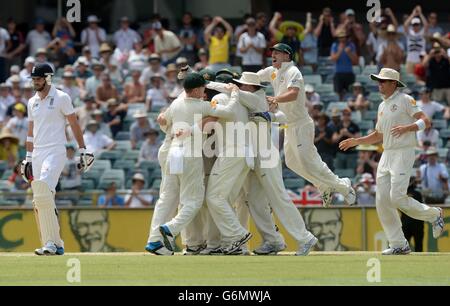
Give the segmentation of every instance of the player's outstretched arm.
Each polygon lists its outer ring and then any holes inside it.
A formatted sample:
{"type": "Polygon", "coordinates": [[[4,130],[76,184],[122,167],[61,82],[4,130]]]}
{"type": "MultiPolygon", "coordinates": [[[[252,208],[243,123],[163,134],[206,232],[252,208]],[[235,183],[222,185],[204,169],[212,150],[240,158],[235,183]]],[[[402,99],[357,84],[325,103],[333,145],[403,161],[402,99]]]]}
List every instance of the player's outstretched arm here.
{"type": "Polygon", "coordinates": [[[350,138],[343,141],[339,144],[339,148],[343,151],[347,151],[353,147],[360,145],[368,145],[375,144],[379,143],[383,141],[383,134],[382,134],[377,131],[376,131],[364,137],[354,138],[350,138]]]}

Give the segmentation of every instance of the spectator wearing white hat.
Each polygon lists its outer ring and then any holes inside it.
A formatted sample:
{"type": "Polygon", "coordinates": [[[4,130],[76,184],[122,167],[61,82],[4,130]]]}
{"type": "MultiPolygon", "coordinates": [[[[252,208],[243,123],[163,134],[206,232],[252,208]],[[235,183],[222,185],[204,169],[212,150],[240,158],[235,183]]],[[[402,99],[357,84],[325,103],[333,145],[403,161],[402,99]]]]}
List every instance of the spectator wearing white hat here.
{"type": "Polygon", "coordinates": [[[151,83],[152,87],[147,91],[146,100],[146,109],[149,111],[156,111],[164,107],[168,106],[167,100],[168,92],[165,88],[163,84],[164,80],[162,76],[158,74],[156,74],[151,77],[151,83]]]}
{"type": "Polygon", "coordinates": [[[155,52],[159,54],[161,57],[163,65],[165,66],[171,63],[174,63],[180,52],[182,47],[180,41],[177,36],[173,32],[163,29],[162,25],[159,21],[152,23],[152,27],[156,34],[155,39],[154,37],[155,52]]]}
{"type": "Polygon", "coordinates": [[[84,139],[86,146],[87,150],[94,153],[98,153],[104,150],[108,151],[114,148],[115,142],[110,138],[104,134],[99,129],[99,125],[96,120],[92,120],[88,122],[84,135],[84,139]]]}
{"type": "Polygon", "coordinates": [[[150,82],[151,77],[152,77],[156,74],[164,75],[166,73],[166,69],[165,67],[161,65],[161,57],[156,53],[152,53],[148,59],[148,65],[143,71],[140,78],[140,82],[147,88],[150,82]]]}
{"type": "MultiPolygon", "coordinates": [[[[18,76],[20,80],[21,87],[23,86],[25,82],[24,81],[21,77],[20,79],[20,67],[16,65],[12,65],[10,68],[10,76],[6,81],[6,82],[8,85],[12,85],[11,81],[11,77],[14,76],[18,76]]],[[[29,80],[28,81],[29,83],[29,80]]]]}
{"type": "Polygon", "coordinates": [[[320,101],[320,96],[315,90],[314,86],[310,84],[306,84],[305,87],[306,98],[308,103],[312,104],[320,101]]]}
{"type": "Polygon", "coordinates": [[[142,41],[138,40],[136,40],[133,45],[133,49],[130,51],[127,62],[129,70],[135,70],[142,71],[146,68],[148,60],[148,49],[144,49],[142,41]]]}
{"type": "Polygon", "coordinates": [[[25,60],[24,64],[24,68],[21,70],[19,75],[20,75],[21,80],[25,82],[29,82],[31,75],[32,70],[35,64],[35,58],[33,57],[27,57],[25,60]]]}
{"type": "Polygon", "coordinates": [[[426,44],[425,35],[428,31],[428,22],[424,15],[422,14],[422,10],[420,6],[416,6],[404,24],[404,28],[406,33],[407,41],[407,51],[406,66],[407,72],[413,74],[414,72],[415,65],[420,62],[420,54],[426,50],[426,44]]]}
{"type": "Polygon", "coordinates": [[[78,103],[81,95],[80,92],[79,88],[75,85],[75,76],[72,72],[68,71],[63,73],[63,78],[62,76],[63,81],[61,90],[66,93],[71,97],[73,103],[78,103]]]}
{"type": "Polygon", "coordinates": [[[92,116],[96,108],[95,98],[91,96],[88,96],[83,99],[84,104],[76,109],[76,114],[81,127],[82,131],[84,131],[88,122],[89,121],[93,119],[92,116]]]}
{"type": "Polygon", "coordinates": [[[132,179],[132,186],[131,190],[125,197],[125,207],[132,208],[142,208],[147,207],[151,205],[153,201],[153,197],[151,194],[143,192],[145,185],[145,176],[141,173],[135,173],[132,179]]]}
{"type": "Polygon", "coordinates": [[[127,16],[120,19],[120,29],[114,33],[113,40],[117,48],[123,53],[127,53],[133,49],[133,45],[136,41],[140,41],[142,40],[140,36],[137,32],[130,28],[130,22],[127,16]]]}
{"type": "Polygon", "coordinates": [[[132,116],[137,120],[131,125],[130,130],[130,139],[132,147],[132,149],[136,149],[139,143],[144,141],[146,137],[144,135],[146,132],[151,130],[154,125],[155,124],[152,125],[149,120],[145,111],[138,111],[137,113],[132,116]]]}
{"type": "Polygon", "coordinates": [[[99,58],[99,52],[101,44],[106,41],[106,34],[105,30],[98,25],[100,21],[96,15],[92,15],[88,17],[87,21],[89,25],[82,31],[81,36],[81,43],[86,46],[89,46],[91,53],[94,58],[99,58]]]}

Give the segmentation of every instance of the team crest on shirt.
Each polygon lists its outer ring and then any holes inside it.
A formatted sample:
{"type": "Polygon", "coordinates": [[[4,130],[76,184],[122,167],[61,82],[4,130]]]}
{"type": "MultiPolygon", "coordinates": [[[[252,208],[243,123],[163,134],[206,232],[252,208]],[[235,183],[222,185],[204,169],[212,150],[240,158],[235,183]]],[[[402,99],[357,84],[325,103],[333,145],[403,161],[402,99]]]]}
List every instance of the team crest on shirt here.
{"type": "Polygon", "coordinates": [[[271,76],[271,79],[274,80],[276,79],[277,75],[274,71],[271,76]]]}
{"type": "Polygon", "coordinates": [[[416,106],[417,105],[416,100],[412,98],[410,101],[410,103],[413,105],[411,106],[416,106]]]}
{"type": "Polygon", "coordinates": [[[214,109],[216,109],[217,105],[218,104],[216,100],[212,100],[210,103],[210,106],[214,109]]]}
{"type": "Polygon", "coordinates": [[[54,102],[54,98],[52,97],[49,103],[48,109],[55,109],[54,102]]]}
{"type": "Polygon", "coordinates": [[[395,104],[393,104],[390,108],[391,112],[394,112],[398,110],[398,106],[395,104]]]}

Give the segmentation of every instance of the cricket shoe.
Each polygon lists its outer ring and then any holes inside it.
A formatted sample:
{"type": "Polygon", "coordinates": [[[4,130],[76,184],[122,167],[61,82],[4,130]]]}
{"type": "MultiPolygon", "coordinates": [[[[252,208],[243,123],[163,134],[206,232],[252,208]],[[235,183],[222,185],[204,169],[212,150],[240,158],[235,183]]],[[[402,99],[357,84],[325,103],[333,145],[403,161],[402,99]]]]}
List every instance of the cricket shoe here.
{"type": "Polygon", "coordinates": [[[252,235],[251,233],[248,233],[246,234],[238,240],[233,242],[230,247],[225,249],[224,252],[226,255],[230,255],[241,249],[242,246],[251,239],[252,235]]]}
{"type": "Polygon", "coordinates": [[[436,239],[440,237],[444,230],[444,225],[445,227],[443,212],[442,208],[438,208],[440,213],[438,218],[433,222],[432,223],[433,237],[436,239]]]}
{"type": "Polygon", "coordinates": [[[52,242],[47,242],[45,246],[41,248],[35,250],[35,254],[39,256],[52,256],[57,255],[59,256],[64,255],[64,249],[65,248],[56,246],[57,245],[52,242]]]}
{"type": "Polygon", "coordinates": [[[200,255],[201,251],[202,251],[207,248],[206,247],[205,245],[199,245],[201,246],[196,246],[192,247],[186,246],[186,248],[183,252],[183,255],[187,255],[189,256],[196,255],[200,255]]]}
{"type": "Polygon", "coordinates": [[[212,255],[223,255],[224,253],[224,252],[223,248],[219,246],[219,247],[214,248],[208,247],[201,251],[199,255],[207,256],[212,255]]]}
{"type": "Polygon", "coordinates": [[[402,247],[396,248],[391,247],[387,249],[382,252],[382,255],[406,255],[411,253],[411,250],[408,242],[406,242],[406,245],[402,247]]]}
{"type": "Polygon", "coordinates": [[[282,251],[286,249],[287,246],[286,245],[284,242],[280,243],[270,243],[266,241],[261,246],[254,250],[253,251],[254,254],[259,255],[277,255],[277,253],[282,251]]]}
{"type": "Polygon", "coordinates": [[[327,190],[321,193],[321,195],[323,203],[323,207],[327,208],[331,206],[333,198],[333,192],[334,192],[332,188],[328,188],[327,190]]]}
{"type": "Polygon", "coordinates": [[[167,225],[163,225],[159,228],[162,236],[164,245],[168,250],[173,252],[175,248],[175,239],[173,235],[170,231],[167,225]]]}
{"type": "Polygon", "coordinates": [[[348,178],[344,178],[343,180],[345,181],[349,188],[349,193],[344,197],[344,201],[348,204],[346,205],[352,206],[356,205],[356,193],[353,187],[352,186],[351,180],[348,178]]]}
{"type": "Polygon", "coordinates": [[[298,256],[307,256],[316,244],[317,244],[318,240],[316,237],[313,237],[313,238],[303,245],[301,245],[299,249],[296,253],[295,255],[298,256]]]}
{"type": "Polygon", "coordinates": [[[156,241],[158,242],[149,242],[144,249],[150,253],[161,256],[169,256],[174,255],[174,252],[167,249],[161,241],[156,241]]]}

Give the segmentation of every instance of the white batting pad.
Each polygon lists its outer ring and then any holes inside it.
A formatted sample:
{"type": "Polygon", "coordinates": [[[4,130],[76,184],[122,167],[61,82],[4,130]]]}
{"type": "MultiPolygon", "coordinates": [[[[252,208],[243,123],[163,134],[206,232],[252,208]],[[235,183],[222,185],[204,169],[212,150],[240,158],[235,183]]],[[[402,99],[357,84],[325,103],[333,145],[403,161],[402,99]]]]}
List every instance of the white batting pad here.
{"type": "Polygon", "coordinates": [[[41,237],[44,244],[51,241],[61,247],[64,246],[60,236],[60,228],[56,211],[56,206],[54,201],[54,197],[48,186],[45,182],[41,181],[33,181],[32,184],[33,196],[35,207],[37,211],[39,226],[41,233],[41,237]]]}

